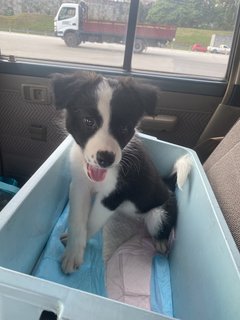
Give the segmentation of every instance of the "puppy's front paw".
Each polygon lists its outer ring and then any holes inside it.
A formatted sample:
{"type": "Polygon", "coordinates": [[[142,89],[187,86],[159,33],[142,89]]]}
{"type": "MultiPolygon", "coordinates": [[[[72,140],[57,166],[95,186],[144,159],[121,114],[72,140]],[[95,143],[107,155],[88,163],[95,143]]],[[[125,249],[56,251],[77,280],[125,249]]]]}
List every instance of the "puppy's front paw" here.
{"type": "Polygon", "coordinates": [[[61,266],[64,273],[68,274],[73,272],[77,270],[82,263],[83,261],[84,251],[84,247],[76,249],[68,248],[68,246],[65,250],[62,260],[62,262],[61,266]]]}

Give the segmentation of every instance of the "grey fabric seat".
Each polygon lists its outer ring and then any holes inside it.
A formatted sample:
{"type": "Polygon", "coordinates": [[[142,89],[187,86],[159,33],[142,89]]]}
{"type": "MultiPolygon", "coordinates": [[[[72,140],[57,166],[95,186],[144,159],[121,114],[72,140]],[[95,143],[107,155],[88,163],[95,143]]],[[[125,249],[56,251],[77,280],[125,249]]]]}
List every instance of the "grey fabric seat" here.
{"type": "Polygon", "coordinates": [[[204,168],[219,204],[224,215],[226,221],[238,248],[240,251],[240,121],[239,119],[222,141],[217,147],[204,164],[204,168]]]}

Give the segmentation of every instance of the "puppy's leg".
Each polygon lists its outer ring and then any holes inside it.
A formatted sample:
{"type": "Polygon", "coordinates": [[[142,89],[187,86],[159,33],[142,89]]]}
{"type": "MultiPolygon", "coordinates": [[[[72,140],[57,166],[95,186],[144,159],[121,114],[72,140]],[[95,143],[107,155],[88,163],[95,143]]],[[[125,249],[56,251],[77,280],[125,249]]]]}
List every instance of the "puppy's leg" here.
{"type": "Polygon", "coordinates": [[[84,252],[86,244],[87,236],[87,224],[91,201],[91,195],[90,190],[79,181],[72,181],[70,188],[69,198],[70,202],[69,223],[66,248],[62,260],[62,270],[66,273],[70,273],[74,271],[78,268],[83,261],[84,252]]]}
{"type": "Polygon", "coordinates": [[[153,238],[155,244],[156,250],[162,254],[167,254],[170,248],[170,242],[169,240],[173,226],[171,219],[169,219],[168,213],[164,208],[160,206],[149,211],[144,217],[145,222],[148,230],[150,234],[153,238]]]}
{"type": "Polygon", "coordinates": [[[109,218],[114,212],[105,207],[102,203],[102,197],[99,195],[98,195],[95,200],[93,207],[90,213],[88,224],[88,236],[87,234],[88,239],[92,237],[95,233],[101,229],[101,228],[106,222],[109,218]]]}
{"type": "Polygon", "coordinates": [[[155,241],[156,249],[162,253],[164,254],[167,250],[166,245],[166,241],[162,239],[160,241],[159,232],[164,229],[164,224],[166,212],[162,207],[158,207],[149,211],[144,217],[145,223],[150,234],[153,238],[155,241]]]}

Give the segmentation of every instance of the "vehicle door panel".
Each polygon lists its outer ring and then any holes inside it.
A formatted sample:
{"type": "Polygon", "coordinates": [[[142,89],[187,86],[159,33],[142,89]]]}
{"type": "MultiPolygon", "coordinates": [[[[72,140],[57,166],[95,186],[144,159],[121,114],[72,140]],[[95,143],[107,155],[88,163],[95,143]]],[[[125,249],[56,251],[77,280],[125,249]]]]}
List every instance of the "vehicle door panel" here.
{"type": "MultiPolygon", "coordinates": [[[[51,92],[49,74],[57,71],[67,73],[67,68],[62,69],[54,67],[38,66],[30,77],[31,72],[28,66],[24,70],[23,66],[14,73],[14,69],[12,65],[8,73],[0,73],[0,136],[1,152],[2,174],[9,176],[14,176],[23,182],[38,168],[64,138],[67,134],[63,128],[63,115],[55,110],[51,97],[51,92]],[[34,100],[34,89],[30,94],[28,88],[43,88],[47,90],[47,96],[46,101],[38,101],[34,100]]],[[[181,88],[181,80],[178,85],[180,89],[176,89],[176,80],[171,89],[171,82],[161,79],[161,84],[158,80],[148,79],[145,77],[138,77],[138,81],[154,85],[159,88],[159,98],[156,110],[156,117],[144,119],[139,129],[145,133],[153,135],[160,139],[190,147],[194,147],[201,134],[215,110],[221,99],[217,90],[213,90],[214,95],[204,95],[196,92],[184,93],[184,89],[181,88]],[[166,117],[169,122],[166,124],[166,117]]],[[[110,73],[102,71],[105,76],[109,76],[110,73]]],[[[111,73],[113,77],[119,74],[111,73]]],[[[194,87],[191,91],[198,91],[194,87]]],[[[76,70],[68,70],[72,72],[76,70]]]]}

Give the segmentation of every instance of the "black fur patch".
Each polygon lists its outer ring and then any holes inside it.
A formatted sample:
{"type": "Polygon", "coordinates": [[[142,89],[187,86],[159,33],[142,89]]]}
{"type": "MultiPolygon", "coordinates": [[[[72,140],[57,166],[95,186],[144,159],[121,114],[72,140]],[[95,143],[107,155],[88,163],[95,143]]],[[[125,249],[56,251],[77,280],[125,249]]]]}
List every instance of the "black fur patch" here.
{"type": "Polygon", "coordinates": [[[143,85],[138,84],[130,78],[125,79],[121,80],[116,84],[116,82],[113,82],[112,86],[114,89],[113,96],[111,102],[111,118],[109,132],[115,137],[119,144],[123,149],[130,140],[134,134],[136,126],[144,114],[152,114],[153,116],[157,100],[157,92],[155,88],[149,86],[143,85]]]}
{"type": "Polygon", "coordinates": [[[104,205],[111,210],[115,210],[123,201],[131,201],[137,208],[139,214],[145,213],[154,208],[162,205],[167,202],[171,194],[171,193],[159,174],[157,170],[139,142],[134,138],[123,151],[123,156],[120,164],[121,168],[120,168],[116,190],[115,190],[107,197],[103,201],[104,205]]]}
{"type": "Polygon", "coordinates": [[[104,206],[111,210],[115,210],[125,201],[131,201],[136,207],[139,214],[144,214],[156,207],[162,206],[166,211],[166,216],[161,228],[155,236],[156,240],[163,239],[168,239],[169,236],[172,229],[176,224],[177,218],[177,203],[175,195],[168,187],[163,180],[147,154],[140,143],[134,138],[123,151],[123,156],[120,163],[121,167],[116,188],[108,197],[104,198],[102,202],[104,206]]]}
{"type": "Polygon", "coordinates": [[[176,197],[174,193],[170,192],[170,194],[169,199],[165,202],[163,207],[165,210],[165,219],[164,219],[162,224],[161,227],[158,232],[154,237],[157,240],[165,239],[169,239],[169,236],[172,230],[172,228],[176,226],[177,218],[177,210],[178,212],[177,206],[177,202],[176,197]]]}
{"type": "Polygon", "coordinates": [[[53,87],[55,104],[58,109],[66,109],[66,127],[68,131],[74,138],[77,143],[83,148],[90,137],[101,127],[103,120],[97,108],[97,98],[96,91],[98,84],[102,81],[102,77],[98,76],[94,73],[88,73],[82,72],[71,75],[65,75],[57,74],[53,75],[53,87]]]}

